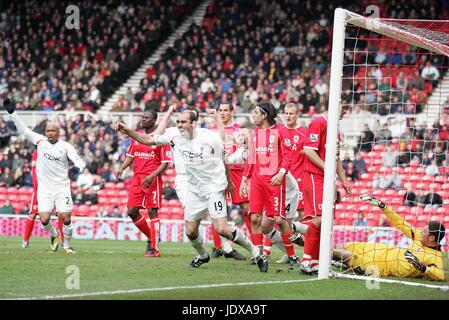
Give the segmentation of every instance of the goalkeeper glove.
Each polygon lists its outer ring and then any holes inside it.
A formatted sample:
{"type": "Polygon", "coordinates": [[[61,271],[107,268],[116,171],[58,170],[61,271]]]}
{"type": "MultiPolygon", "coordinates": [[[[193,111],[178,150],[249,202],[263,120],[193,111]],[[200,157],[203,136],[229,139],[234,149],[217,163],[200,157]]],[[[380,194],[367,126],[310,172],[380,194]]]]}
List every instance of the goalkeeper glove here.
{"type": "Polygon", "coordinates": [[[77,180],[78,177],[80,173],[80,169],[78,167],[74,166],[68,170],[69,176],[70,179],[74,181],[77,180]]]}
{"type": "Polygon", "coordinates": [[[420,262],[418,258],[411,252],[408,249],[404,254],[407,261],[411,264],[418,270],[423,273],[424,273],[427,271],[427,267],[424,263],[420,262]]]}
{"type": "Polygon", "coordinates": [[[387,207],[380,199],[376,198],[366,194],[363,194],[359,196],[362,201],[366,201],[370,203],[371,205],[376,206],[383,210],[387,207]]]}
{"type": "Polygon", "coordinates": [[[15,111],[15,107],[13,103],[12,103],[10,99],[6,98],[7,99],[2,99],[0,104],[4,107],[9,114],[11,114],[15,111]]]}

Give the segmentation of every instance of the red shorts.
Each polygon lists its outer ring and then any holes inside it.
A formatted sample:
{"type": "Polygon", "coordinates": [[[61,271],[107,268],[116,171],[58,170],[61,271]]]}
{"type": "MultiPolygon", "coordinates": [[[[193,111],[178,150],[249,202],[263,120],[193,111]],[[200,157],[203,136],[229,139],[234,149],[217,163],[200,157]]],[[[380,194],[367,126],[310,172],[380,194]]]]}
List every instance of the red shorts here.
{"type": "Polygon", "coordinates": [[[251,184],[249,195],[250,213],[262,214],[265,209],[265,216],[271,217],[280,216],[284,218],[286,217],[285,212],[285,200],[286,196],[285,189],[285,177],[283,181],[281,185],[277,185],[252,183],[251,184]]]}
{"type": "Polygon", "coordinates": [[[239,191],[240,185],[242,180],[243,172],[240,170],[230,170],[230,177],[235,189],[232,195],[231,200],[232,204],[237,204],[249,202],[249,201],[248,197],[241,197],[239,191]]]}
{"type": "Polygon", "coordinates": [[[37,214],[39,213],[38,208],[37,191],[37,189],[33,189],[32,197],[31,200],[30,213],[33,214],[37,214]]]}
{"type": "Polygon", "coordinates": [[[304,218],[310,217],[321,216],[322,214],[323,186],[324,188],[324,176],[305,172],[303,178],[303,183],[302,187],[304,191],[304,218]]]}
{"type": "Polygon", "coordinates": [[[145,189],[142,188],[142,183],[146,176],[147,175],[140,175],[138,176],[134,176],[130,184],[128,198],[128,207],[135,207],[151,209],[152,208],[161,208],[162,200],[162,180],[160,176],[157,176],[149,187],[145,189]]]}
{"type": "Polygon", "coordinates": [[[298,201],[297,211],[300,210],[304,210],[304,194],[303,190],[304,190],[302,179],[301,182],[297,180],[299,191],[299,203],[298,201]]]}

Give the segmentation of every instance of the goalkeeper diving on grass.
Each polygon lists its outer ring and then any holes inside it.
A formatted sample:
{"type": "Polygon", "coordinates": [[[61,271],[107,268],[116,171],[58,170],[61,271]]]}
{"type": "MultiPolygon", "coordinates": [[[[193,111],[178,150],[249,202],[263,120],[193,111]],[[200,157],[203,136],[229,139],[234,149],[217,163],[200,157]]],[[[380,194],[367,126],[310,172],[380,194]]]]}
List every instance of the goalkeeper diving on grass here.
{"type": "Polygon", "coordinates": [[[445,276],[443,269],[443,256],[440,244],[445,235],[445,229],[444,225],[436,221],[430,221],[427,226],[422,229],[418,229],[412,226],[379,199],[368,195],[361,195],[360,199],[380,208],[385,216],[389,219],[393,226],[413,241],[407,248],[401,248],[385,244],[365,242],[350,242],[338,245],[333,250],[333,259],[341,262],[346,266],[367,275],[387,276],[417,278],[425,278],[437,281],[445,281],[445,276]]]}

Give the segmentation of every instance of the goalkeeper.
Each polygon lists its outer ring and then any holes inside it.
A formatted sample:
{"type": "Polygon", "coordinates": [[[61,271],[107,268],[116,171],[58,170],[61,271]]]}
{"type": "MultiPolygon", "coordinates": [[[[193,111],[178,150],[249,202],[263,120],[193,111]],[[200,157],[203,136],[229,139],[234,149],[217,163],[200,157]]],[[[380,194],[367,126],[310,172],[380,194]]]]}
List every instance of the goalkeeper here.
{"type": "Polygon", "coordinates": [[[443,257],[440,244],[445,235],[445,229],[444,225],[436,221],[430,221],[426,227],[420,230],[412,226],[379,199],[366,195],[361,195],[360,199],[380,208],[396,229],[402,232],[414,242],[406,249],[400,248],[386,244],[363,242],[351,242],[338,245],[333,251],[333,258],[342,262],[348,267],[362,272],[368,275],[388,276],[418,278],[427,278],[438,281],[445,281],[445,276],[443,270],[443,257]]]}

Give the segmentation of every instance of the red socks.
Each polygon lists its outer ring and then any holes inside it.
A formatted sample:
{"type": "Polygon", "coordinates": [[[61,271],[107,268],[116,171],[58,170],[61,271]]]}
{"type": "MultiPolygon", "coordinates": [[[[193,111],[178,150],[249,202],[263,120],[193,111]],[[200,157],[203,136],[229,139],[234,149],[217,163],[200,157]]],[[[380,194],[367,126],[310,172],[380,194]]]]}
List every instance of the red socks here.
{"type": "Polygon", "coordinates": [[[62,218],[58,216],[58,230],[62,244],[64,241],[63,224],[63,220],[62,218]]]}
{"type": "Polygon", "coordinates": [[[145,234],[146,237],[150,240],[151,240],[151,232],[150,228],[147,223],[145,217],[138,213],[133,221],[133,222],[141,232],[145,234]]]}
{"type": "Polygon", "coordinates": [[[215,230],[212,224],[211,228],[212,226],[212,234],[214,245],[215,248],[217,249],[221,249],[222,247],[221,243],[221,239],[217,232],[215,230]]]}
{"type": "Polygon", "coordinates": [[[159,218],[154,218],[156,219],[151,219],[150,221],[151,247],[153,249],[159,251],[158,249],[158,245],[160,236],[160,222],[159,218]]]}
{"type": "Polygon", "coordinates": [[[284,245],[287,255],[290,257],[296,256],[293,244],[289,239],[290,238],[292,233],[289,230],[289,232],[282,234],[281,235],[284,245]]]}
{"type": "Polygon", "coordinates": [[[245,224],[248,230],[249,234],[252,234],[252,230],[251,219],[249,214],[243,214],[245,224]]]}
{"type": "Polygon", "coordinates": [[[272,244],[271,240],[267,237],[265,235],[263,242],[263,251],[265,255],[270,255],[271,253],[272,244]]]}
{"type": "Polygon", "coordinates": [[[319,260],[320,237],[320,227],[317,226],[312,223],[310,223],[306,233],[304,236],[304,253],[302,261],[319,260]]]}
{"type": "Polygon", "coordinates": [[[23,241],[25,242],[29,242],[30,237],[34,227],[35,222],[35,218],[32,218],[28,217],[26,223],[25,227],[25,231],[23,241]]]}
{"type": "Polygon", "coordinates": [[[252,241],[254,246],[259,247],[257,248],[262,249],[263,235],[262,233],[256,234],[257,233],[252,233],[251,235],[252,241]]]}

